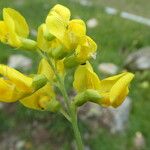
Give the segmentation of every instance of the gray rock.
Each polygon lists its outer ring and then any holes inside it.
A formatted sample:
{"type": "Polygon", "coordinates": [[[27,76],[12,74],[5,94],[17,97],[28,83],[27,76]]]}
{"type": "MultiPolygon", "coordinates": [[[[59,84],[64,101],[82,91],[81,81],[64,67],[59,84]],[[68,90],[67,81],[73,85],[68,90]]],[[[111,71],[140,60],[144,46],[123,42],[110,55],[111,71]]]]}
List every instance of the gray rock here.
{"type": "Polygon", "coordinates": [[[130,112],[131,108],[131,99],[128,97],[127,97],[123,104],[120,107],[116,108],[108,107],[110,108],[104,108],[96,104],[92,103],[88,103],[81,107],[80,112],[79,110],[80,115],[79,116],[82,121],[90,127],[94,134],[95,133],[96,133],[99,128],[102,127],[107,128],[111,133],[115,133],[122,132],[126,129],[128,122],[130,112]]]}
{"type": "Polygon", "coordinates": [[[31,29],[31,35],[34,37],[38,36],[37,35],[37,31],[35,29],[31,29]]]}
{"type": "Polygon", "coordinates": [[[138,131],[139,132],[136,132],[133,142],[134,149],[137,150],[143,150],[144,149],[146,144],[145,139],[142,133],[138,131]]]}
{"type": "Polygon", "coordinates": [[[86,24],[87,24],[88,28],[95,28],[98,24],[98,20],[96,18],[92,18],[88,20],[86,24]]]}
{"type": "Polygon", "coordinates": [[[111,132],[113,133],[125,131],[123,130],[125,129],[127,125],[130,112],[131,108],[131,100],[128,96],[121,106],[115,109],[116,108],[109,108],[109,110],[112,114],[113,118],[113,120],[111,128],[111,132]]]}
{"type": "Polygon", "coordinates": [[[83,6],[91,6],[92,4],[92,0],[79,0],[79,3],[83,6]]]}
{"type": "Polygon", "coordinates": [[[4,105],[1,101],[0,104],[0,110],[3,109],[4,105]]]}
{"type": "Polygon", "coordinates": [[[11,55],[8,60],[8,66],[9,66],[16,69],[23,69],[21,70],[26,71],[29,70],[32,66],[32,60],[29,58],[19,54],[14,54],[16,55],[11,55]]]}
{"type": "Polygon", "coordinates": [[[116,65],[112,63],[108,63],[104,62],[104,63],[99,64],[98,68],[100,72],[105,73],[103,74],[113,75],[117,73],[119,69],[117,65],[116,67],[116,65]]]}
{"type": "Polygon", "coordinates": [[[125,61],[125,67],[130,70],[137,71],[146,70],[150,70],[150,47],[145,47],[138,50],[139,51],[134,52],[129,55],[128,56],[126,60],[125,61]]]}

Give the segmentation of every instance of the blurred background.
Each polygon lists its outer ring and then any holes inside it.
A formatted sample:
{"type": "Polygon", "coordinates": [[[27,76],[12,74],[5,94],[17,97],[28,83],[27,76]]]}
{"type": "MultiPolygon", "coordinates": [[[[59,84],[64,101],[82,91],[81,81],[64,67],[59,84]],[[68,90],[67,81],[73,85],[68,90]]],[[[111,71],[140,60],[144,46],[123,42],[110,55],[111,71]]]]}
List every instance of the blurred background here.
{"type": "MultiPolygon", "coordinates": [[[[83,106],[79,112],[80,128],[87,150],[150,150],[150,121],[149,117],[150,109],[150,30],[150,0],[63,0],[0,0],[0,16],[2,20],[2,9],[5,7],[11,7],[16,9],[24,15],[30,27],[30,34],[33,39],[35,39],[37,33],[37,29],[40,24],[44,22],[45,18],[51,7],[58,3],[65,5],[72,11],[72,18],[81,18],[86,22],[88,35],[90,35],[96,42],[98,46],[97,59],[90,61],[93,63],[95,71],[103,78],[116,74],[124,70],[128,70],[135,73],[135,78],[130,87],[130,93],[123,105],[115,110],[111,108],[102,108],[96,105],[89,103],[83,106]]],[[[73,150],[75,143],[70,125],[61,115],[57,114],[36,111],[27,109],[18,103],[10,104],[6,104],[0,103],[0,150],[73,150]]],[[[8,64],[8,65],[26,73],[36,72],[38,62],[40,58],[34,53],[13,49],[6,45],[0,44],[0,63],[8,64]]],[[[69,75],[69,79],[71,83],[73,77],[69,75]]],[[[67,87],[71,86],[70,82],[67,87]]]]}

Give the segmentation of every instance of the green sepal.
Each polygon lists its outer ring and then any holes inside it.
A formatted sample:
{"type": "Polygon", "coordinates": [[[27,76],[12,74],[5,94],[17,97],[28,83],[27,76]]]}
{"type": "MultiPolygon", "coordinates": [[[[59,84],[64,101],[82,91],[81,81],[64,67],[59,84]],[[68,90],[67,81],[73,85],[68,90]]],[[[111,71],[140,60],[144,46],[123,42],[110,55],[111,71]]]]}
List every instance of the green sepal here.
{"type": "Polygon", "coordinates": [[[36,75],[33,79],[32,86],[33,87],[35,91],[41,88],[45,85],[46,85],[46,84],[48,80],[45,76],[46,75],[41,74],[40,75],[36,75]]]}
{"type": "Polygon", "coordinates": [[[88,89],[84,91],[77,94],[74,99],[74,103],[76,106],[80,106],[89,101],[91,102],[98,103],[102,97],[101,96],[98,91],[92,89],[88,89]]]}
{"type": "Polygon", "coordinates": [[[51,41],[55,39],[55,36],[53,35],[46,29],[44,32],[44,37],[47,41],[51,41]]]}
{"type": "Polygon", "coordinates": [[[29,50],[35,50],[37,47],[37,42],[33,40],[25,38],[20,38],[20,39],[22,43],[22,44],[21,48],[29,50]]]}
{"type": "Polygon", "coordinates": [[[46,110],[52,112],[57,112],[61,107],[60,103],[55,99],[53,99],[49,101],[46,107],[46,110]]]}
{"type": "Polygon", "coordinates": [[[64,58],[67,54],[66,50],[65,52],[65,47],[62,45],[60,45],[60,46],[51,50],[51,54],[54,59],[58,59],[59,60],[64,58]]]}
{"type": "Polygon", "coordinates": [[[72,55],[70,56],[65,58],[64,60],[64,64],[65,68],[71,68],[76,66],[80,64],[77,60],[75,56],[76,55],[72,55]]]}

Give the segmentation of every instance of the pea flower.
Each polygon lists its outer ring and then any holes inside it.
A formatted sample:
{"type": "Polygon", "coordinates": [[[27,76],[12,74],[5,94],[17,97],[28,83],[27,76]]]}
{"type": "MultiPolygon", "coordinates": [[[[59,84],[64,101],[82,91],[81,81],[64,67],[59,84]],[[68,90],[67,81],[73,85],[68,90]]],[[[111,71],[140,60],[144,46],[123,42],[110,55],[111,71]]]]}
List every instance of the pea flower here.
{"type": "Polygon", "coordinates": [[[32,40],[27,39],[27,38],[29,34],[29,28],[27,23],[24,17],[17,11],[11,8],[4,8],[3,11],[3,21],[0,21],[0,41],[7,44],[17,48],[24,47],[28,49],[32,49],[36,46],[36,42],[35,42],[32,40]]]}
{"type": "Polygon", "coordinates": [[[95,42],[88,36],[83,36],[80,40],[76,48],[74,53],[67,57],[66,57],[64,61],[65,67],[70,68],[74,66],[79,65],[86,62],[87,60],[91,58],[94,53],[96,52],[97,48],[97,46],[95,42]]]}
{"type": "Polygon", "coordinates": [[[37,40],[38,46],[40,49],[48,53],[52,53],[50,54],[56,59],[62,59],[64,55],[66,50],[67,49],[62,41],[62,40],[67,29],[68,24],[70,17],[70,10],[67,8],[63,6],[58,4],[59,5],[55,5],[50,11],[46,19],[45,23],[44,23],[39,27],[38,32],[37,40]]]}
{"type": "Polygon", "coordinates": [[[31,109],[42,110],[48,110],[54,112],[58,110],[60,106],[59,102],[56,100],[55,93],[53,89],[53,86],[51,85],[53,81],[52,81],[54,77],[54,74],[50,66],[46,60],[44,59],[42,59],[39,64],[38,73],[39,74],[45,75],[50,82],[49,82],[44,86],[42,87],[31,95],[28,96],[20,100],[21,103],[25,106],[31,109]]]}
{"type": "MultiPolygon", "coordinates": [[[[37,76],[36,76],[33,78],[29,77],[24,75],[18,71],[5,65],[0,64],[0,74],[3,76],[0,79],[0,101],[7,102],[14,102],[24,97],[33,93],[44,85],[41,84],[40,86],[38,83],[40,81],[37,81],[37,76]]],[[[40,80],[45,84],[46,83],[46,79],[45,76],[40,76],[40,80]]],[[[39,79],[39,76],[38,77],[39,79]]]]}
{"type": "Polygon", "coordinates": [[[46,26],[49,33],[55,37],[60,40],[62,39],[65,33],[70,17],[70,10],[67,8],[59,4],[58,4],[54,6],[50,11],[46,19],[46,26]]]}
{"type": "Polygon", "coordinates": [[[87,63],[84,65],[80,65],[77,69],[74,76],[74,81],[73,85],[77,92],[82,92],[87,89],[93,89],[99,92],[100,96],[102,96],[102,98],[98,101],[96,102],[104,106],[110,106],[117,107],[122,104],[129,91],[128,87],[130,83],[134,76],[133,74],[128,72],[122,73],[118,75],[113,76],[102,80],[101,81],[93,70],[92,67],[89,62],[85,62],[87,63]]]}

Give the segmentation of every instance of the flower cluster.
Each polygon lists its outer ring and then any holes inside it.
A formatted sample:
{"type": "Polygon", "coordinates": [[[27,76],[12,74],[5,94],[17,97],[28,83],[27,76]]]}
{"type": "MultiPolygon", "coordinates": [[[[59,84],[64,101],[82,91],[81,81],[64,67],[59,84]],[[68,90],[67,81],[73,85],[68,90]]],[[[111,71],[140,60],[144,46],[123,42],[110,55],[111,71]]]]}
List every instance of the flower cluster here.
{"type": "Polygon", "coordinates": [[[7,44],[15,48],[20,48],[32,51],[37,51],[43,57],[40,61],[37,74],[28,76],[24,75],[16,70],[0,63],[0,75],[3,77],[0,77],[0,102],[11,102],[20,101],[23,105],[32,109],[43,110],[47,110],[55,112],[61,109],[61,103],[57,100],[54,88],[54,86],[58,86],[58,80],[60,79],[64,80],[66,74],[66,70],[68,70],[72,68],[76,68],[74,79],[73,86],[77,93],[72,102],[77,106],[79,106],[89,101],[99,104],[103,106],[111,106],[115,107],[119,106],[123,102],[129,91],[128,87],[130,83],[134,76],[132,73],[125,72],[115,76],[100,80],[96,73],[94,72],[92,67],[88,60],[94,55],[97,49],[97,46],[93,39],[86,35],[86,26],[83,20],[77,19],[70,20],[71,13],[69,9],[61,5],[57,4],[50,10],[45,20],[45,22],[40,25],[38,29],[37,40],[35,41],[28,38],[29,34],[29,28],[27,23],[24,17],[17,11],[13,9],[9,8],[3,8],[3,19],[0,23],[0,42],[7,44]]]}

